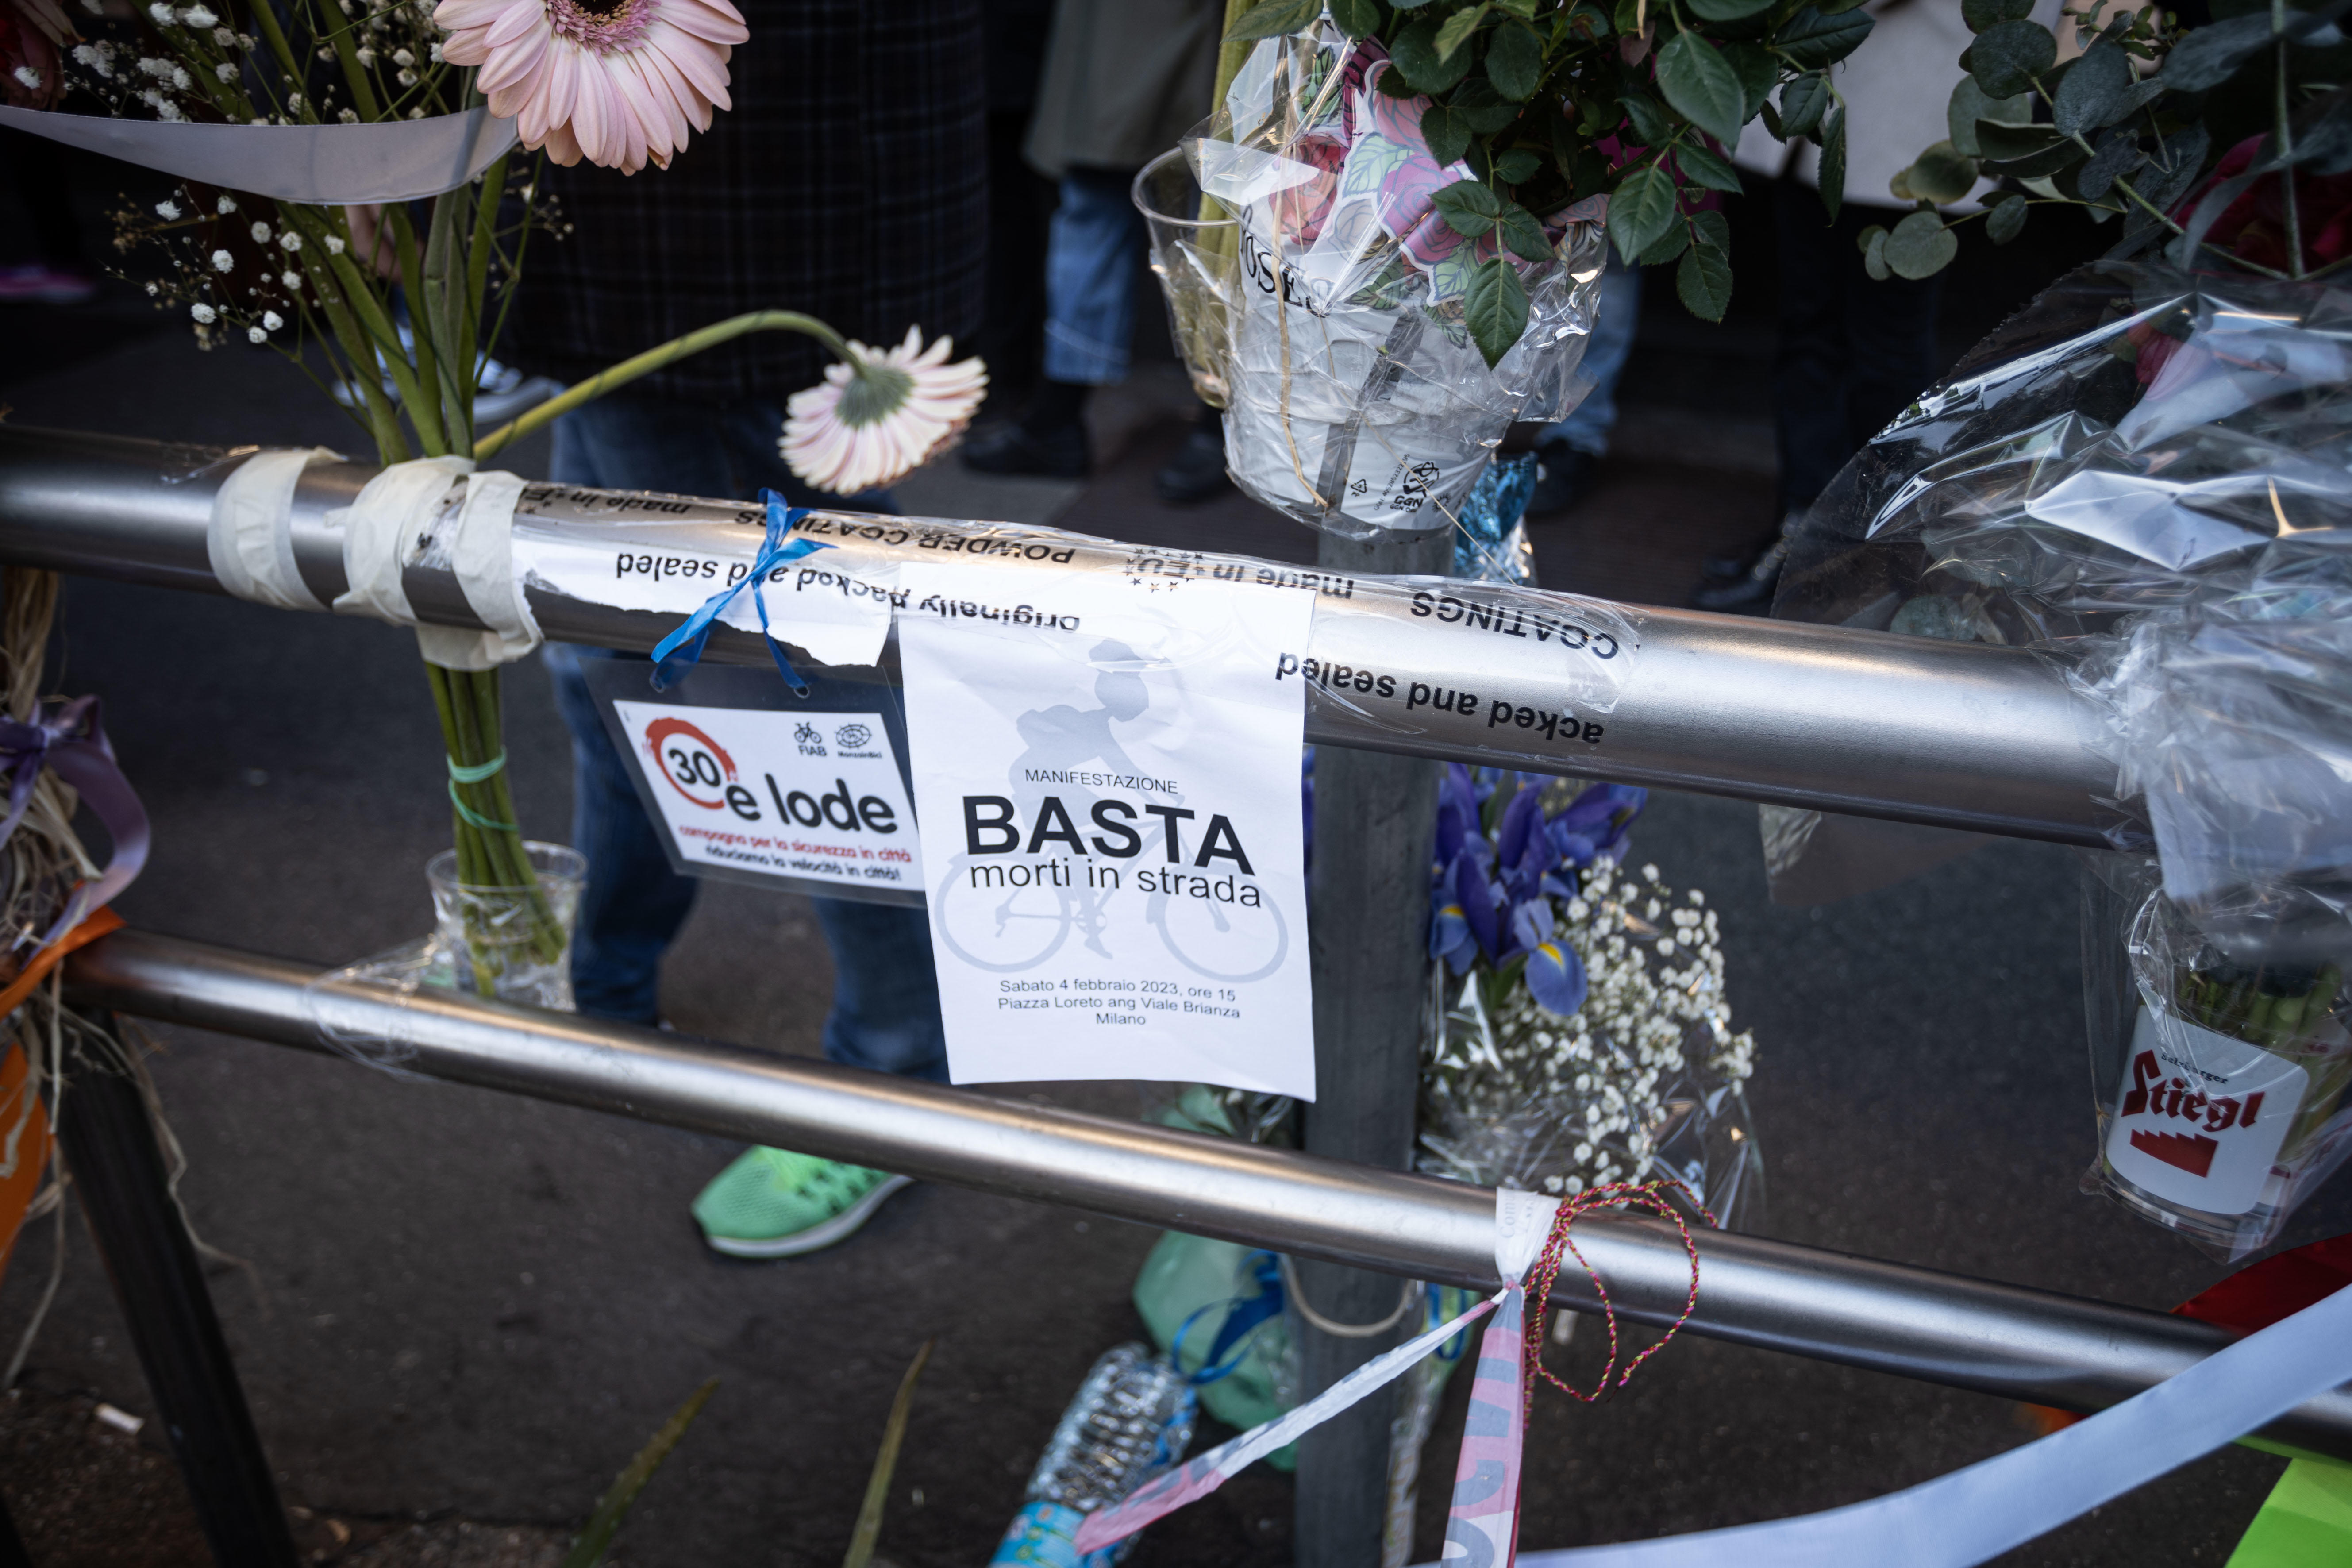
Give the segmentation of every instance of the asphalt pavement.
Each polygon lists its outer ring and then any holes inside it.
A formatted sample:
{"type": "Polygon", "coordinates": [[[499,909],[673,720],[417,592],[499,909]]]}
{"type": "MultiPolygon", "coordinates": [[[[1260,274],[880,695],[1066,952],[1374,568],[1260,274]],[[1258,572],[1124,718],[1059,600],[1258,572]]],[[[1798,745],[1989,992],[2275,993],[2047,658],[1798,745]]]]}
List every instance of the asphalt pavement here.
{"type": "MultiPolygon", "coordinates": [[[[251,1267],[216,1266],[211,1282],[286,1499],[310,1514],[365,1521],[441,1520],[555,1540],[675,1405],[709,1376],[720,1391],[636,1509],[614,1555],[627,1564],[831,1564],[840,1557],[898,1377],[922,1341],[939,1342],[916,1403],[881,1549],[900,1568],[984,1562],[1061,1407],[1097,1353],[1141,1329],[1126,1296],[1151,1231],[927,1184],[897,1197],[848,1245],[793,1263],[728,1262],[699,1246],[686,1204],[734,1150],[717,1141],[493,1094],[395,1079],[341,1060],[172,1029],[153,1071],[189,1164],[180,1191],[202,1237],[251,1267]]],[[[2074,858],[2049,846],[1999,843],[1901,886],[1816,910],[1767,903],[1752,807],[1662,793],[1635,833],[1636,853],[1720,910],[1735,1009],[1761,1044],[1751,1097],[1769,1169],[1767,1235],[2049,1289],[2166,1309],[2225,1272],[2183,1243],[2076,1188],[2094,1143],[2080,1000],[2074,858]]],[[[421,935],[431,918],[421,868],[448,834],[436,727],[410,637],[374,624],[273,613],[218,598],[75,580],[55,686],[103,695],[114,743],[155,819],[155,858],[119,908],[137,926],[331,965],[421,935]]],[[[1597,1407],[1538,1394],[1521,1540],[1529,1548],[1643,1537],[1829,1508],[1921,1480],[2026,1441],[2032,1432],[2011,1403],[1685,1337],[1597,1407]]],[[[236,348],[202,356],[174,331],[4,388],[14,422],[223,442],[354,441],[277,361],[236,348]]],[[[802,900],[709,883],[666,973],[665,1008],[681,1029],[794,1055],[814,1055],[831,974],[802,900]]],[[[1698,543],[1751,533],[1770,507],[1760,479],[1621,463],[1583,513],[1538,535],[1548,584],[1671,600],[1698,543]]],[[[2282,1462],[2231,1449],[2012,1553],[2012,1563],[2222,1563],[2282,1462]]],[[[94,1254],[77,1226],[59,1299],[26,1374],[37,1395],[152,1412],[94,1254]]],[[[1149,1532],[1131,1565],[1287,1563],[1290,1481],[1259,1468],[1149,1532]]],[[[1091,530],[1229,541],[1150,500],[1139,477],[1175,437],[1162,416],[1092,489],[1025,492],[1021,503],[1091,530]]],[[[570,761],[536,662],[509,675],[508,744],[526,831],[564,837],[570,761]]],[[[13,1343],[50,1256],[44,1226],[23,1245],[0,1299],[0,1343],[13,1343]]],[[[1034,1085],[1005,1091],[1117,1114],[1136,1110],[1128,1087],[1034,1085]]],[[[2298,1216],[2290,1243],[2352,1229],[2340,1181],[2298,1216]]],[[[988,516],[989,497],[942,469],[916,489],[927,506],[988,516]]],[[[170,1547],[108,1549],[98,1534],[38,1562],[171,1563],[170,1547]]],[[[1422,1500],[1418,1557],[1438,1556],[1444,1485],[1422,1500]]],[[[1450,1476],[1463,1387],[1423,1472],[1450,1476]]],[[[1566,1357],[1589,1380],[1602,1337],[1588,1326],[1566,1357]]],[[[1231,523],[1271,542],[1289,528],[1260,513],[1231,523]]],[[[0,1478],[14,1511],[34,1506],[20,1473],[0,1478]]]]}

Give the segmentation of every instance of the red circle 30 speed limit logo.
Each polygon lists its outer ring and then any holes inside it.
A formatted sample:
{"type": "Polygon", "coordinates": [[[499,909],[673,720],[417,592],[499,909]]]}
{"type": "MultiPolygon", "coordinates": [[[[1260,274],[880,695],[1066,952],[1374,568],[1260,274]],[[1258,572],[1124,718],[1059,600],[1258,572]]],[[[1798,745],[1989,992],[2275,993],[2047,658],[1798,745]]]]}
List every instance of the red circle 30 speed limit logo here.
{"type": "Polygon", "coordinates": [[[674,717],[659,718],[647,726],[645,743],[664,777],[681,796],[698,806],[716,810],[725,804],[719,792],[737,776],[737,768],[729,753],[692,723],[674,717]],[[704,798],[697,790],[711,791],[711,798],[704,798]]]}

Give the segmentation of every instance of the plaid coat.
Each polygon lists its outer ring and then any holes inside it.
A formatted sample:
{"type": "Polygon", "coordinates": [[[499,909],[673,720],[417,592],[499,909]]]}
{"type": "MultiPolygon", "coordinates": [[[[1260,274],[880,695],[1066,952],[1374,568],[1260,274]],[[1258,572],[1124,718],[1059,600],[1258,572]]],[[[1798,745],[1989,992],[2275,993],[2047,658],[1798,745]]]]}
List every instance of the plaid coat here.
{"type": "MultiPolygon", "coordinates": [[[[914,324],[926,335],[966,338],[981,324],[987,210],[985,99],[980,0],[739,0],[751,37],[730,58],[732,104],[664,171],[649,168],[633,177],[587,165],[543,170],[567,235],[533,234],[500,356],[570,382],[687,331],[753,309],[803,310],[866,343],[896,342],[914,324]]],[[[828,356],[814,341],[794,334],[762,331],[706,352],[635,384],[632,390],[698,402],[780,398],[819,379],[828,356]]]]}

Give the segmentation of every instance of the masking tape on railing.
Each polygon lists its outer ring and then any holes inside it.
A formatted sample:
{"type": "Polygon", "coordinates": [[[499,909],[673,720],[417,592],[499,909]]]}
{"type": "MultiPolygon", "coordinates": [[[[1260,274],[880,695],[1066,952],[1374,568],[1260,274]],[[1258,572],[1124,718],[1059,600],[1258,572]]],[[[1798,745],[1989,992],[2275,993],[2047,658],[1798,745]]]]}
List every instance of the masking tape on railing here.
{"type": "Polygon", "coordinates": [[[300,576],[290,541],[292,499],[303,471],[316,464],[343,461],[341,456],[323,447],[268,450],[255,453],[229,473],[214,498],[207,536],[209,565],[224,588],[236,597],[278,608],[315,611],[325,609],[300,576]]]}

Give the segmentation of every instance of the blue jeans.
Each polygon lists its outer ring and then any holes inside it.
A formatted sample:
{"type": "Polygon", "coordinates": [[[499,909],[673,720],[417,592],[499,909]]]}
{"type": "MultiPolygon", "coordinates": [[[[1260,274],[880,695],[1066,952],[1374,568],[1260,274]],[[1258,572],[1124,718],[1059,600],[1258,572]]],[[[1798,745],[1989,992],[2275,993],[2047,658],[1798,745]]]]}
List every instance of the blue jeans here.
{"type": "MultiPolygon", "coordinates": [[[[542,653],[572,745],[575,784],[572,842],[590,860],[573,944],[572,969],[576,1004],[583,1014],[646,1024],[657,1019],[658,963],[691,910],[696,879],[675,873],[580,670],[582,658],[636,658],[614,651],[550,643],[542,653]]],[[[554,426],[551,477],[558,482],[615,489],[650,489],[727,499],[749,499],[764,486],[799,505],[842,504],[792,477],[777,449],[783,410],[766,402],[699,406],[620,393],[566,415],[554,426]]],[[[937,1080],[946,1078],[945,1047],[927,918],[921,910],[817,897],[812,903],[835,963],[835,987],[822,1040],[828,1060],[937,1080]]],[[[895,510],[886,492],[869,492],[852,500],[863,510],[895,510]]]]}
{"type": "Polygon", "coordinates": [[[1128,371],[1133,326],[1137,271],[1148,242],[1143,221],[1130,198],[1131,172],[1072,168],[1060,184],[1060,204],[1052,219],[1046,265],[1047,313],[1042,371],[1049,380],[1073,384],[1101,385],[1123,382],[1128,371]]]}
{"type": "Polygon", "coordinates": [[[1612,247],[1601,284],[1600,306],[1580,368],[1593,381],[1591,392],[1566,419],[1547,426],[1537,439],[1539,446],[1564,440],[1570,447],[1596,458],[1606,456],[1609,436],[1617,420],[1616,389],[1633,346],[1639,315],[1642,289],[1641,268],[1624,264],[1612,247]]]}

